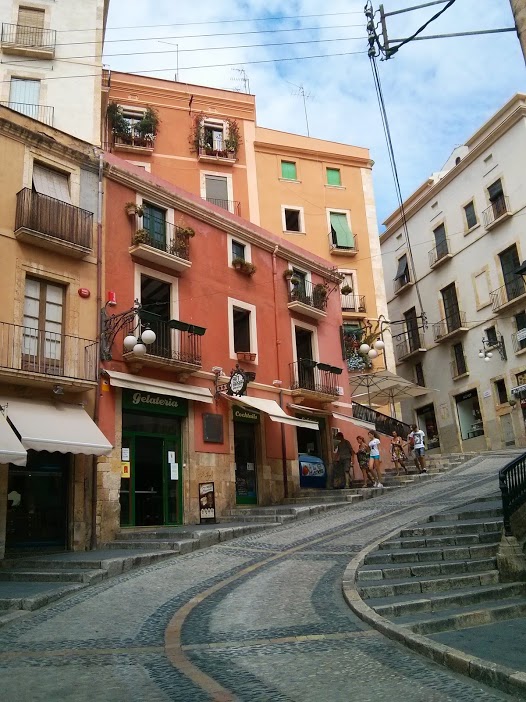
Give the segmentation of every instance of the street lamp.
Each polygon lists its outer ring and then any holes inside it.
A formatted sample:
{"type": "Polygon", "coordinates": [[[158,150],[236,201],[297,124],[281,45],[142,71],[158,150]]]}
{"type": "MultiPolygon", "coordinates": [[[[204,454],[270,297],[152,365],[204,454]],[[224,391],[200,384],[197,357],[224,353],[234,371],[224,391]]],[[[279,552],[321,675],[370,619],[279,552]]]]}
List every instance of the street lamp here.
{"type": "MultiPolygon", "coordinates": [[[[106,310],[108,303],[101,309],[101,337],[100,352],[101,360],[112,360],[111,350],[118,332],[127,326],[132,325],[131,333],[127,334],[123,341],[124,349],[138,356],[144,356],[147,351],[147,347],[156,341],[156,333],[146,324],[142,328],[141,321],[141,316],[145,316],[145,312],[141,314],[142,307],[138,300],[135,300],[133,307],[121,313],[109,316],[106,310]]],[[[148,318],[160,316],[148,311],[148,318]]]]}
{"type": "Polygon", "coordinates": [[[496,349],[499,353],[501,360],[506,361],[507,357],[504,341],[502,335],[497,332],[495,338],[490,339],[482,338],[482,349],[479,349],[478,357],[486,362],[489,362],[493,356],[492,350],[496,349]]]}

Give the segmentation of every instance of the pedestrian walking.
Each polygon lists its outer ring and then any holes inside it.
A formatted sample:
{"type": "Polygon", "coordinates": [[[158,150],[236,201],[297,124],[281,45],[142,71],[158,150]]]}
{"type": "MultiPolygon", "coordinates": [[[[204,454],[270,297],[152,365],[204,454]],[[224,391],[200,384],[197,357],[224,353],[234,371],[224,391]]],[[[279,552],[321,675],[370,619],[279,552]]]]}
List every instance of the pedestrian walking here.
{"type": "Polygon", "coordinates": [[[350,442],[344,436],[342,432],[338,432],[335,437],[338,442],[336,450],[336,460],[334,466],[334,488],[342,488],[346,487],[347,481],[352,487],[353,477],[353,461],[355,452],[350,442]]]}
{"type": "Polygon", "coordinates": [[[358,436],[357,439],[358,445],[358,449],[356,453],[359,467],[362,472],[364,487],[372,487],[376,481],[369,468],[369,464],[370,454],[369,447],[363,436],[358,436]]]}
{"type": "Polygon", "coordinates": [[[400,474],[400,468],[404,468],[403,469],[407,475],[408,471],[405,462],[406,458],[403,447],[403,442],[402,438],[398,435],[396,431],[392,431],[391,450],[391,455],[394,466],[397,470],[397,476],[401,475],[400,474]]]}
{"type": "Polygon", "coordinates": [[[425,438],[425,433],[414,424],[410,426],[412,430],[408,436],[408,440],[410,447],[412,444],[415,463],[419,473],[427,473],[425,465],[425,446],[424,442],[425,438]]]}
{"type": "Polygon", "coordinates": [[[369,457],[369,470],[375,477],[375,481],[373,487],[384,487],[381,481],[380,464],[380,453],[379,449],[380,445],[380,435],[375,431],[371,429],[368,433],[369,439],[370,459],[369,457]]]}

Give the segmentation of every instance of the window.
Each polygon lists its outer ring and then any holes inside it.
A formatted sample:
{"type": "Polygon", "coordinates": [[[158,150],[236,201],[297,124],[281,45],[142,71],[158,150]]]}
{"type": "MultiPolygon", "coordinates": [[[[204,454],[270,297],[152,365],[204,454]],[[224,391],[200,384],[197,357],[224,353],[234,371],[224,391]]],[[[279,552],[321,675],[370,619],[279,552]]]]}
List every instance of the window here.
{"type": "Polygon", "coordinates": [[[464,211],[466,222],[467,228],[468,230],[474,227],[477,223],[477,217],[473,200],[464,206],[464,211]]]}
{"type": "Polygon", "coordinates": [[[27,277],[25,285],[24,312],[23,323],[23,368],[37,371],[58,374],[62,374],[62,356],[64,288],[46,281],[27,277]]]}
{"type": "Polygon", "coordinates": [[[285,231],[298,232],[302,232],[301,219],[301,212],[299,209],[285,208],[284,211],[284,215],[285,231]]]}
{"type": "Polygon", "coordinates": [[[148,244],[162,250],[166,250],[166,211],[143,201],[143,227],[149,234],[149,239],[148,244]]]}
{"type": "Polygon", "coordinates": [[[231,245],[232,243],[232,258],[240,258],[245,260],[245,253],[246,245],[232,239],[231,245]]]}
{"type": "Polygon", "coordinates": [[[38,193],[72,205],[69,188],[69,179],[68,175],[54,170],[34,162],[33,167],[33,175],[32,180],[33,190],[38,193]]]}
{"type": "Polygon", "coordinates": [[[520,262],[516,245],[514,244],[499,255],[506,293],[508,301],[515,299],[524,293],[525,289],[523,277],[515,272],[520,266],[520,262]]]}
{"type": "MultiPolygon", "coordinates": [[[[515,315],[515,321],[517,332],[522,330],[526,330],[526,311],[522,311],[515,315]]],[[[526,338],[517,342],[519,350],[526,349],[526,338]]]]}
{"type": "Polygon", "coordinates": [[[341,173],[340,169],[332,168],[326,168],[327,184],[331,186],[341,186],[341,173]]]}
{"type": "Polygon", "coordinates": [[[205,192],[206,200],[224,209],[229,210],[228,185],[228,180],[225,176],[205,175],[205,192]]]}
{"type": "Polygon", "coordinates": [[[468,372],[464,354],[463,347],[462,343],[458,343],[453,345],[452,349],[454,361],[454,377],[466,374],[468,372]]]}
{"type": "Polygon", "coordinates": [[[331,239],[333,247],[339,249],[354,249],[355,243],[354,237],[350,228],[347,214],[343,212],[329,212],[331,239]]]}
{"type": "Polygon", "coordinates": [[[506,386],[504,379],[500,379],[494,382],[495,393],[497,397],[499,404],[503,404],[508,402],[508,396],[506,386]]]}
{"type": "Polygon", "coordinates": [[[446,236],[445,224],[442,224],[435,228],[433,232],[435,240],[436,250],[436,259],[438,260],[442,258],[448,254],[448,244],[446,236]]]}
{"type": "Polygon", "coordinates": [[[455,283],[452,283],[441,290],[444,308],[445,318],[448,333],[460,328],[461,326],[461,314],[458,305],[458,301],[455,283]]]}
{"type": "Polygon", "coordinates": [[[494,219],[496,219],[506,213],[506,204],[501,179],[499,179],[488,187],[488,196],[492,207],[494,219]]]}
{"type": "Polygon", "coordinates": [[[233,323],[234,351],[235,353],[251,351],[250,335],[250,312],[251,311],[234,307],[233,310],[233,323]]]}
{"type": "Polygon", "coordinates": [[[27,116],[38,119],[39,113],[38,109],[40,100],[40,86],[41,84],[39,80],[35,80],[16,78],[11,78],[10,84],[9,107],[14,110],[19,112],[27,116]]]}
{"type": "Polygon", "coordinates": [[[486,329],[485,330],[485,337],[487,341],[490,346],[496,346],[498,343],[498,341],[496,328],[497,327],[493,326],[486,329]]]}
{"type": "Polygon", "coordinates": [[[307,276],[306,272],[293,268],[292,270],[293,276],[291,280],[298,281],[293,284],[290,297],[291,299],[309,304],[309,301],[307,295],[307,276]]]}
{"type": "Polygon", "coordinates": [[[410,282],[409,268],[407,256],[405,253],[398,261],[397,273],[394,280],[398,283],[398,287],[401,287],[405,285],[410,282]]]}
{"type": "Polygon", "coordinates": [[[281,160],[281,178],[289,180],[297,180],[297,168],[295,162],[285,161],[281,160]]]}
{"type": "Polygon", "coordinates": [[[43,9],[20,7],[18,12],[18,16],[16,34],[16,43],[23,46],[34,47],[38,47],[42,45],[43,41],[43,33],[45,14],[43,9]]]}
{"type": "Polygon", "coordinates": [[[404,317],[407,337],[410,352],[416,351],[420,346],[420,339],[416,309],[414,307],[404,313],[404,317]]]}
{"type": "Polygon", "coordinates": [[[414,368],[415,372],[415,377],[416,383],[420,386],[425,387],[425,381],[422,363],[416,363],[414,368]]]}
{"type": "Polygon", "coordinates": [[[206,149],[210,149],[216,151],[224,151],[224,125],[222,122],[218,122],[211,120],[205,120],[203,124],[203,128],[204,144],[206,149]]]}

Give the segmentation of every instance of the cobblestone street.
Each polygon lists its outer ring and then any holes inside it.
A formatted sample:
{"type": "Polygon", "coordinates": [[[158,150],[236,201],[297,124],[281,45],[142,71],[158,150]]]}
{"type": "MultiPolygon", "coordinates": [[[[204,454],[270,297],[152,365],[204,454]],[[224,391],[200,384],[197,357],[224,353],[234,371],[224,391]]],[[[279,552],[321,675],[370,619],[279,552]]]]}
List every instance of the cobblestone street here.
{"type": "Polygon", "coordinates": [[[352,614],[342,596],[342,576],[350,560],[367,544],[400,527],[457,504],[497,492],[497,469],[506,462],[502,456],[482,459],[475,467],[461,468],[417,486],[299,522],[149,566],[86,589],[0,630],[0,685],[2,702],[63,702],[178,701],[302,702],[451,701],[487,702],[514,698],[444,669],[381,636],[352,614]]]}

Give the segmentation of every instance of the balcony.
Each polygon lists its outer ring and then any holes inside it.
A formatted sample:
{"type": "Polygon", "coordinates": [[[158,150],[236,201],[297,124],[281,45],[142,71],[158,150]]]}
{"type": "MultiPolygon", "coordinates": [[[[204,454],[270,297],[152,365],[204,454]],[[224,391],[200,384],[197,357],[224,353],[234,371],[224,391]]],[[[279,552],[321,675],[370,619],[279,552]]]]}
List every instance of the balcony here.
{"type": "Polygon", "coordinates": [[[451,379],[456,380],[469,375],[469,370],[467,366],[465,357],[463,355],[462,358],[455,358],[450,364],[451,379]]]}
{"type": "Polygon", "coordinates": [[[0,42],[1,49],[5,53],[40,59],[53,59],[55,54],[56,34],[55,30],[41,28],[7,23],[2,23],[0,42]]]}
{"type": "Polygon", "coordinates": [[[116,152],[129,152],[147,154],[152,154],[154,150],[155,135],[149,135],[146,137],[138,133],[130,126],[130,133],[125,135],[121,134],[114,134],[113,150],[116,152]]]}
{"type": "Polygon", "coordinates": [[[492,305],[493,312],[500,312],[517,304],[522,304],[526,298],[526,287],[522,276],[517,276],[501,287],[495,290],[490,293],[490,298],[492,305]]]}
{"type": "Polygon", "coordinates": [[[232,201],[218,198],[206,197],[206,201],[217,206],[234,214],[240,216],[240,201],[232,201]]]}
{"type": "Polygon", "coordinates": [[[341,395],[341,391],[338,385],[339,376],[341,375],[343,369],[326,364],[319,363],[311,359],[300,359],[298,362],[289,364],[292,395],[296,402],[302,402],[299,398],[306,399],[317,400],[321,402],[331,402],[341,395]]]}
{"type": "Polygon", "coordinates": [[[509,204],[509,198],[502,194],[494,200],[490,206],[483,211],[483,219],[486,230],[490,230],[502,222],[508,219],[512,214],[509,204]]]}
{"type": "Polygon", "coordinates": [[[198,153],[198,161],[213,163],[221,163],[225,165],[232,165],[236,163],[237,159],[236,152],[232,151],[221,150],[205,147],[200,147],[198,153]]]}
{"type": "Polygon", "coordinates": [[[329,241],[329,249],[331,255],[344,256],[349,256],[354,257],[358,252],[358,248],[356,236],[353,237],[353,245],[349,247],[342,246],[337,244],[334,240],[334,235],[330,231],[328,235],[329,241]]]}
{"type": "Polygon", "coordinates": [[[453,257],[450,250],[449,240],[447,238],[442,241],[428,253],[429,261],[429,265],[431,269],[436,268],[453,257]]]}
{"type": "Polygon", "coordinates": [[[64,390],[74,392],[96,387],[98,370],[98,355],[97,342],[69,335],[4,322],[0,322],[0,377],[2,381],[20,385],[39,386],[43,383],[62,386],[64,390]]]}
{"type": "Polygon", "coordinates": [[[350,294],[346,295],[341,295],[341,303],[343,316],[347,318],[363,318],[366,313],[366,303],[364,295],[359,295],[350,294]]]}
{"type": "Polygon", "coordinates": [[[408,274],[400,277],[394,280],[394,287],[393,285],[394,294],[397,295],[405,291],[414,285],[414,282],[410,278],[408,274]]]}
{"type": "MultiPolygon", "coordinates": [[[[134,365],[134,371],[138,370],[143,366],[169,369],[188,376],[202,368],[201,346],[201,338],[207,329],[177,320],[168,321],[152,321],[150,325],[157,337],[153,344],[146,346],[146,354],[137,354],[132,351],[123,350],[123,358],[126,362],[134,365]]],[[[132,320],[123,332],[123,338],[129,334],[135,334],[136,321],[132,320]]]]}
{"type": "Polygon", "coordinates": [[[511,335],[513,348],[515,354],[518,354],[526,350],[526,329],[523,329],[511,335]]]}
{"type": "Polygon", "coordinates": [[[17,201],[15,225],[15,235],[18,240],[76,258],[82,258],[91,253],[92,249],[93,223],[93,214],[87,211],[64,202],[35,192],[27,187],[17,193],[17,201]]]}
{"type": "Polygon", "coordinates": [[[423,335],[418,332],[413,332],[410,334],[404,334],[402,339],[396,346],[396,356],[397,362],[403,362],[421,353],[425,353],[426,351],[423,335]]]}
{"type": "Polygon", "coordinates": [[[41,122],[49,126],[53,126],[54,114],[54,107],[48,106],[22,103],[7,101],[0,101],[0,105],[7,107],[24,115],[41,122]]]}
{"type": "Polygon", "coordinates": [[[437,323],[433,324],[433,330],[434,342],[439,343],[448,340],[460,334],[468,331],[465,312],[456,309],[451,311],[449,315],[444,319],[437,323]]]}
{"type": "Polygon", "coordinates": [[[163,222],[161,227],[157,222],[153,231],[146,229],[139,229],[132,235],[132,244],[129,250],[134,259],[146,262],[151,265],[152,263],[174,271],[182,272],[191,268],[189,240],[191,236],[191,230],[163,222]]]}
{"type": "Polygon", "coordinates": [[[352,415],[357,419],[374,425],[376,431],[391,436],[393,431],[396,431],[398,435],[405,439],[411,430],[409,425],[388,415],[385,415],[367,406],[362,405],[353,401],[352,404],[352,415]]]}
{"type": "Polygon", "coordinates": [[[326,287],[322,284],[313,285],[310,281],[302,280],[296,284],[292,283],[293,277],[289,285],[288,298],[288,309],[299,314],[318,320],[326,317],[327,293],[326,287]]]}

